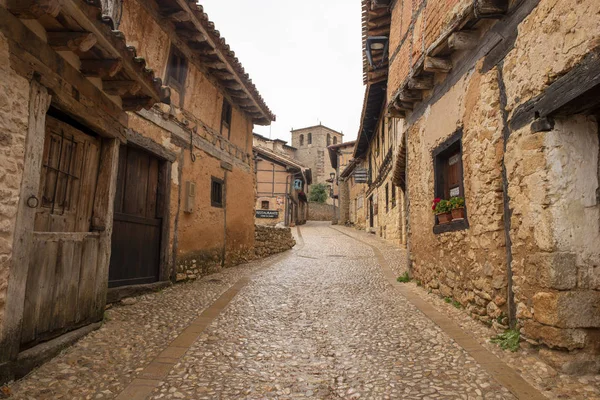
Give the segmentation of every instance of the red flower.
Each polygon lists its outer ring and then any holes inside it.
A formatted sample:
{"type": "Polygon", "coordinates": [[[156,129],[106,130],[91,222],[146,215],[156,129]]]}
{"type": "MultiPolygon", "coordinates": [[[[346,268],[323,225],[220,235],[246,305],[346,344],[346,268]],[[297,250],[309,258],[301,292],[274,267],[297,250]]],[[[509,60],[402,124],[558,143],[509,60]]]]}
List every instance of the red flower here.
{"type": "Polygon", "coordinates": [[[437,205],[441,200],[441,198],[435,198],[433,201],[432,210],[434,210],[434,212],[437,205]]]}

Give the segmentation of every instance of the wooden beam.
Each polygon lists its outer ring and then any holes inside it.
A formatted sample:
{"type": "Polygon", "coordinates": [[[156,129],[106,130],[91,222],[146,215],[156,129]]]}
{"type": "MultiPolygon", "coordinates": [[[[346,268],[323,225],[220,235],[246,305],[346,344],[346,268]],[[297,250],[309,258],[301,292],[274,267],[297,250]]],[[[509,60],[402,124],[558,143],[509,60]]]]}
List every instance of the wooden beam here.
{"type": "Polygon", "coordinates": [[[451,34],[448,39],[448,47],[452,50],[469,50],[474,48],[478,46],[479,40],[479,33],[476,31],[459,31],[451,34]]]}
{"type": "Polygon", "coordinates": [[[421,76],[417,76],[410,79],[409,80],[407,85],[409,89],[428,90],[432,90],[434,83],[433,75],[423,75],[421,76]]]}
{"type": "Polygon", "coordinates": [[[400,101],[407,102],[412,102],[421,101],[422,99],[422,94],[420,91],[410,90],[405,89],[405,90],[400,91],[398,98],[400,101]]]}
{"type": "Polygon", "coordinates": [[[233,80],[225,80],[227,81],[222,81],[222,84],[225,88],[230,89],[237,90],[241,90],[245,87],[242,84],[237,81],[233,80]]]}
{"type": "Polygon", "coordinates": [[[164,16],[168,19],[171,21],[176,22],[187,22],[191,20],[191,15],[187,12],[183,10],[179,10],[181,11],[174,12],[164,16]]]}
{"type": "Polygon", "coordinates": [[[424,64],[424,71],[428,72],[441,73],[448,73],[453,67],[452,61],[448,58],[434,57],[425,57],[424,64]]]}
{"type": "Polygon", "coordinates": [[[111,95],[122,96],[128,93],[132,95],[136,95],[141,89],[141,85],[136,81],[124,80],[117,80],[111,81],[105,80],[101,83],[103,83],[103,89],[106,93],[111,95]]]}
{"type": "Polygon", "coordinates": [[[201,33],[197,31],[193,30],[182,29],[178,29],[177,31],[176,29],[176,34],[186,41],[197,42],[201,43],[206,41],[206,37],[201,33]]]}
{"type": "Polygon", "coordinates": [[[477,18],[500,18],[507,13],[508,9],[508,0],[475,0],[474,5],[474,13],[477,18]]]}
{"type": "Polygon", "coordinates": [[[85,59],[81,61],[81,71],[85,76],[90,77],[97,77],[104,78],[113,77],[122,70],[123,64],[121,60],[105,60],[85,59]]]}
{"type": "Polygon", "coordinates": [[[27,19],[36,19],[45,15],[49,15],[55,18],[60,13],[61,7],[59,0],[8,0],[6,6],[9,11],[20,18],[27,19]]]}
{"type": "Polygon", "coordinates": [[[228,65],[219,59],[217,60],[211,59],[202,59],[201,62],[209,68],[213,69],[222,70],[226,70],[228,65]]]}
{"type": "Polygon", "coordinates": [[[93,33],[85,32],[73,32],[64,31],[60,32],[47,32],[47,36],[49,45],[56,50],[62,51],[87,52],[97,44],[97,38],[93,33]]]}
{"type": "Polygon", "coordinates": [[[122,99],[122,106],[123,110],[128,111],[138,111],[144,108],[149,108],[153,103],[153,99],[150,97],[130,97],[122,99]]]}

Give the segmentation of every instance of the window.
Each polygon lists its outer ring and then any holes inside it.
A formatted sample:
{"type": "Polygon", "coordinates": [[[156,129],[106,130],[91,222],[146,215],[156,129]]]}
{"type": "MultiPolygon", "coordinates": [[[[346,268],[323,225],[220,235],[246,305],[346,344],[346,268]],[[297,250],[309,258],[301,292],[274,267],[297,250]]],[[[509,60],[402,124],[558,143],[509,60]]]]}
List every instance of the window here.
{"type": "MultiPolygon", "coordinates": [[[[462,130],[460,130],[442,144],[433,152],[434,170],[434,177],[435,181],[434,188],[436,198],[447,199],[454,197],[464,197],[463,171],[462,160],[462,130]]],[[[464,229],[468,228],[468,222],[466,216],[465,219],[452,222],[448,224],[434,226],[434,232],[439,233],[464,229]]]]}
{"type": "Polygon", "coordinates": [[[185,83],[187,72],[187,60],[180,51],[176,48],[172,46],[167,71],[167,84],[172,86],[176,89],[180,91],[183,89],[185,83]]]}
{"type": "Polygon", "coordinates": [[[262,201],[261,204],[261,208],[264,210],[269,210],[270,206],[270,205],[269,201],[262,201]]]}
{"type": "Polygon", "coordinates": [[[299,139],[300,141],[300,146],[303,146],[304,144],[304,136],[305,135],[301,134],[299,139]]]}
{"type": "Polygon", "coordinates": [[[337,137],[334,136],[333,139],[333,143],[334,145],[337,144],[337,137]]]}
{"type": "Polygon", "coordinates": [[[330,146],[331,144],[331,135],[329,134],[327,134],[327,146],[330,146]]]}
{"type": "Polygon", "coordinates": [[[389,211],[389,184],[386,184],[385,189],[385,197],[386,213],[390,212],[389,211]]]}
{"type": "Polygon", "coordinates": [[[230,130],[232,115],[232,108],[228,101],[224,99],[223,102],[222,112],[221,119],[221,136],[226,136],[229,140],[231,134],[230,130]]]}
{"type": "Polygon", "coordinates": [[[396,186],[392,185],[391,190],[391,207],[392,209],[395,208],[396,204],[396,186]]]}
{"type": "Polygon", "coordinates": [[[211,205],[214,207],[223,207],[223,180],[213,177],[211,179],[211,205]]]}
{"type": "Polygon", "coordinates": [[[307,144],[312,144],[312,133],[308,133],[307,144]]]}

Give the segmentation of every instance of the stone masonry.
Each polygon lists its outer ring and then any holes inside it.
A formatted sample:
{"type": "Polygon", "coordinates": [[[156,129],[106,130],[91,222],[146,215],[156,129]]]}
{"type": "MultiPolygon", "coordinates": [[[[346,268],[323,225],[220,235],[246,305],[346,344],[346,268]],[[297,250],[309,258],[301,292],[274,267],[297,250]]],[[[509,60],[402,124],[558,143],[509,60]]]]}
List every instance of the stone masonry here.
{"type": "Polygon", "coordinates": [[[292,235],[290,228],[282,227],[272,227],[257,225],[255,232],[255,253],[257,258],[263,258],[286,251],[295,246],[296,242],[292,235]]]}

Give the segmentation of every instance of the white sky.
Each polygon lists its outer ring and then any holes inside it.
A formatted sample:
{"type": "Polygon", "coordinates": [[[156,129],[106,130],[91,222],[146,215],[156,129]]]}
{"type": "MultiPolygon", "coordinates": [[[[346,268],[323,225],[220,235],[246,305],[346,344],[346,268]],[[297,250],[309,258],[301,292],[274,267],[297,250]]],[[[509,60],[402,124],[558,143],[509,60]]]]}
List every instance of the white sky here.
{"type": "Polygon", "coordinates": [[[271,129],[272,137],[290,141],[290,128],[296,129],[321,123],[335,130],[343,131],[345,141],[355,140],[358,131],[364,91],[362,82],[361,29],[361,2],[357,0],[305,0],[301,1],[283,0],[199,0],[209,17],[234,51],[268,105],[277,116],[277,121],[270,127],[255,126],[255,132],[267,136],[271,129]]]}

